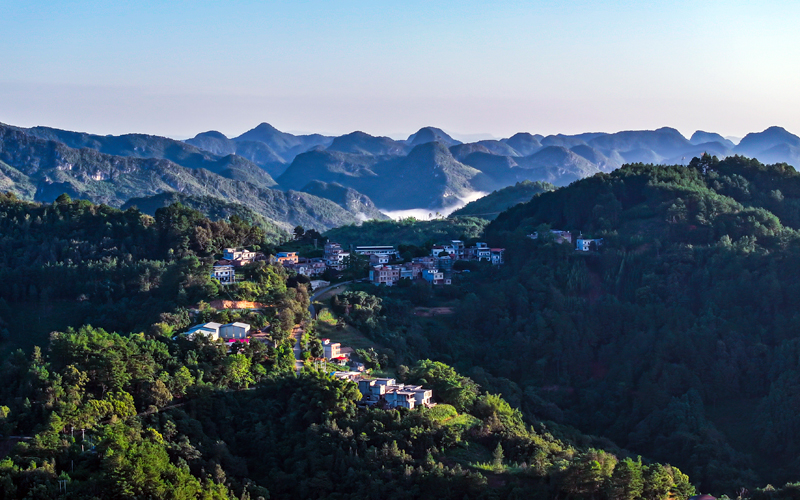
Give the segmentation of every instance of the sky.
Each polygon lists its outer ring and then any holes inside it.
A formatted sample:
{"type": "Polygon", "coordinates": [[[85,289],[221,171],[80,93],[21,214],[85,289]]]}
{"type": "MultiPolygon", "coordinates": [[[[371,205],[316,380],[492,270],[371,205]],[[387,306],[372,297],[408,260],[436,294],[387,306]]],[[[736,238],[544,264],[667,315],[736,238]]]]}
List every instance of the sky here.
{"type": "Polygon", "coordinates": [[[544,134],[651,129],[670,125],[688,136],[697,129],[738,137],[776,124],[800,135],[800,2],[782,1],[495,1],[240,1],[0,1],[0,122],[24,127],[41,125],[100,134],[147,133],[184,139],[212,129],[233,137],[265,121],[281,130],[336,135],[357,131],[403,138],[424,126],[436,126],[462,137],[507,137],[521,131],[544,134]]]}

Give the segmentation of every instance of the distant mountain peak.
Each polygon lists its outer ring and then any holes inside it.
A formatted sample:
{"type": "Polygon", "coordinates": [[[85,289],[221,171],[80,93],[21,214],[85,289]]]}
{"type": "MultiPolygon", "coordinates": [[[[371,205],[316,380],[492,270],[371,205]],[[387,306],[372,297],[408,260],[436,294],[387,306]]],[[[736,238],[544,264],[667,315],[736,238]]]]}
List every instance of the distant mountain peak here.
{"type": "Polygon", "coordinates": [[[226,135],[218,131],[213,130],[204,132],[198,134],[193,138],[197,139],[201,138],[224,139],[229,139],[226,135]]]}
{"type": "Polygon", "coordinates": [[[253,129],[251,130],[255,131],[259,131],[264,132],[264,131],[275,132],[282,132],[270,124],[266,122],[262,122],[253,129]]]}
{"type": "Polygon", "coordinates": [[[800,137],[796,136],[780,126],[772,126],[759,133],[749,133],[741,140],[734,150],[737,154],[743,154],[750,157],[755,157],[760,153],[773,148],[781,144],[787,144],[794,147],[800,147],[800,137]]]}
{"type": "Polygon", "coordinates": [[[362,131],[355,131],[335,138],[327,149],[330,151],[336,151],[354,154],[363,154],[376,156],[393,155],[403,155],[407,152],[408,146],[401,142],[395,141],[388,137],[379,137],[373,136],[362,131]]]}
{"type": "Polygon", "coordinates": [[[452,138],[452,137],[439,128],[429,126],[422,128],[414,134],[409,137],[406,142],[411,145],[414,146],[421,144],[433,142],[439,142],[444,143],[447,147],[460,144],[461,142],[452,138]]]}
{"type": "Polygon", "coordinates": [[[416,145],[408,154],[408,158],[411,159],[418,157],[434,155],[437,157],[441,155],[455,159],[445,143],[437,141],[432,142],[428,142],[416,145]]]}
{"type": "Polygon", "coordinates": [[[523,156],[529,156],[542,148],[541,140],[541,136],[537,136],[526,132],[520,132],[507,139],[502,140],[507,144],[516,150],[523,156]]]}
{"type": "Polygon", "coordinates": [[[697,130],[692,135],[688,142],[694,145],[699,145],[712,142],[717,142],[731,149],[733,149],[735,145],[733,142],[721,136],[720,134],[716,133],[697,130]]]}
{"type": "Polygon", "coordinates": [[[656,132],[667,132],[681,136],[682,138],[686,138],[676,129],[671,127],[665,127],[667,126],[656,129],[656,132]]]}

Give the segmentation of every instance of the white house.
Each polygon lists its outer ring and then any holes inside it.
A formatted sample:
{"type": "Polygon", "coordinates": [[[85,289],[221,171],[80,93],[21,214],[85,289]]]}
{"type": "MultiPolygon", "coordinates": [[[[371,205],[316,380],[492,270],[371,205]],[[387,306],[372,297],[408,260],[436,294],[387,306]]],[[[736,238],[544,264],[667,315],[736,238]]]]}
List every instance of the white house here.
{"type": "Polygon", "coordinates": [[[220,328],[224,325],[214,322],[211,322],[203,324],[194,326],[187,333],[187,335],[190,340],[194,339],[198,335],[203,335],[213,340],[216,340],[220,338],[220,328]]]}
{"type": "Polygon", "coordinates": [[[243,339],[247,337],[251,328],[249,324],[238,322],[222,325],[219,329],[219,337],[225,339],[243,339]]]}
{"type": "Polygon", "coordinates": [[[362,378],[357,380],[359,389],[362,394],[362,398],[361,403],[372,406],[382,403],[391,408],[401,407],[409,409],[413,409],[418,406],[432,406],[432,391],[421,386],[398,384],[395,379],[387,378],[368,379],[362,378]]]}
{"type": "Polygon", "coordinates": [[[324,248],[324,262],[329,267],[338,270],[344,269],[344,262],[350,255],[350,253],[343,250],[340,244],[333,242],[328,242],[324,248]]]}
{"type": "Polygon", "coordinates": [[[213,340],[223,339],[227,340],[236,339],[246,339],[250,333],[251,325],[239,322],[224,324],[213,322],[203,324],[197,325],[188,330],[187,335],[190,340],[195,338],[198,335],[203,335],[213,340]]]}
{"type": "Polygon", "coordinates": [[[218,280],[223,285],[231,284],[235,283],[235,268],[229,261],[221,260],[212,265],[211,277],[218,280]]]}
{"type": "Polygon", "coordinates": [[[505,248],[490,248],[491,263],[495,265],[504,264],[504,254],[505,248]]]}
{"type": "Polygon", "coordinates": [[[475,259],[479,261],[491,261],[491,253],[490,249],[487,244],[479,241],[473,249],[474,253],[475,259]]]}
{"type": "Polygon", "coordinates": [[[387,255],[377,254],[370,254],[370,265],[381,265],[388,264],[391,258],[387,255]]]}
{"type": "Polygon", "coordinates": [[[239,266],[253,262],[259,257],[259,253],[243,248],[225,248],[223,252],[223,259],[230,261],[235,265],[239,266]]]}
{"type": "Polygon", "coordinates": [[[465,258],[466,250],[464,243],[460,240],[451,240],[452,243],[443,245],[443,250],[454,257],[457,260],[461,260],[465,258]]]}
{"type": "Polygon", "coordinates": [[[323,339],[322,341],[324,353],[324,357],[327,359],[333,359],[341,357],[341,353],[340,351],[341,347],[341,343],[333,343],[328,339],[323,339]]]}
{"type": "Polygon", "coordinates": [[[395,247],[391,246],[355,246],[355,253],[361,255],[369,256],[374,255],[380,255],[388,257],[396,257],[398,253],[395,247]]]}
{"type": "Polygon", "coordinates": [[[602,245],[604,239],[600,238],[601,239],[577,239],[577,243],[576,248],[577,251],[587,252],[595,250],[602,245]]]}
{"type": "Polygon", "coordinates": [[[445,280],[444,273],[438,270],[424,269],[422,272],[422,276],[425,280],[434,285],[445,284],[445,280]]]}

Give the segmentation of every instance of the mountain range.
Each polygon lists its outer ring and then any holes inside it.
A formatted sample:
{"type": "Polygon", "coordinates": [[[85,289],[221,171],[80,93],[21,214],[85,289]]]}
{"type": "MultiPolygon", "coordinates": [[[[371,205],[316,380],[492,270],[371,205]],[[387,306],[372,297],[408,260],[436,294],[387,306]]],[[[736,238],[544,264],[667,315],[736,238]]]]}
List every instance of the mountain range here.
{"type": "Polygon", "coordinates": [[[715,132],[697,131],[688,139],[674,128],[623,132],[544,135],[521,132],[508,138],[462,143],[438,128],[427,126],[402,141],[358,131],[336,137],[317,134],[294,135],[264,123],[232,139],[217,131],[203,132],[185,141],[143,134],[103,136],[44,127],[22,128],[0,124],[0,189],[13,191],[23,198],[50,202],[61,193],[119,207],[129,201],[173,192],[188,196],[219,198],[223,202],[243,205],[287,230],[298,224],[321,230],[370,219],[387,219],[386,212],[419,209],[446,213],[484,194],[526,181],[549,183],[558,187],[598,173],[608,173],[627,163],[684,164],[706,152],[721,158],[739,154],[765,162],[800,165],[800,138],[778,126],[746,135],[737,145],[715,132]]]}

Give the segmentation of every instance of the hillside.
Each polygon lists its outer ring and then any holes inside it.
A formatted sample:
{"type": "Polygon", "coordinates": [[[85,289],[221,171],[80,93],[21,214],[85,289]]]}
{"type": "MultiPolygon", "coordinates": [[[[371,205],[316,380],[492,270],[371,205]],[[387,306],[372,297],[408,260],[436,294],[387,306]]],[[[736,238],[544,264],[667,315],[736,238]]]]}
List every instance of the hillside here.
{"type": "Polygon", "coordinates": [[[415,133],[409,136],[406,142],[412,147],[431,142],[439,142],[444,144],[449,147],[461,144],[461,142],[454,139],[452,137],[442,130],[434,127],[424,127],[415,133]]]}
{"type": "Polygon", "coordinates": [[[675,156],[692,144],[674,128],[664,127],[653,131],[626,131],[598,136],[588,141],[589,145],[607,154],[614,150],[624,152],[635,150],[649,150],[658,155],[665,157],[675,156]]]}
{"type": "Polygon", "coordinates": [[[453,217],[445,219],[423,220],[408,218],[400,220],[380,221],[375,220],[365,222],[360,225],[349,225],[331,229],[323,234],[330,240],[344,245],[412,245],[420,247],[431,244],[447,242],[457,239],[468,240],[480,237],[487,223],[484,219],[472,217],[453,217]]]}
{"type": "MultiPolygon", "coordinates": [[[[542,148],[542,144],[537,137],[529,133],[518,133],[513,136],[504,140],[504,141],[522,156],[529,156],[542,148]]],[[[540,135],[539,138],[543,138],[540,135]]]]}
{"type": "Polygon", "coordinates": [[[211,153],[186,143],[163,137],[140,134],[130,134],[119,136],[102,136],[43,127],[22,129],[31,136],[50,141],[58,142],[75,149],[89,148],[108,155],[138,158],[164,159],[186,168],[195,169],[203,168],[228,178],[249,182],[261,187],[273,187],[276,183],[268,173],[257,165],[245,158],[232,155],[233,151],[220,155],[211,153]]]}
{"type": "Polygon", "coordinates": [[[331,151],[361,155],[383,156],[394,155],[404,155],[408,153],[409,147],[405,144],[391,139],[387,137],[375,137],[360,131],[358,131],[335,138],[327,150],[331,151]]]}
{"type": "Polygon", "coordinates": [[[362,186],[361,192],[367,193],[382,210],[398,210],[419,208],[430,209],[437,209],[456,204],[461,200],[479,191],[487,190],[491,181],[479,171],[457,161],[444,144],[434,142],[417,145],[406,157],[393,161],[387,161],[376,165],[374,169],[382,181],[375,188],[368,190],[368,180],[362,178],[356,185],[362,186]]]}
{"type": "Polygon", "coordinates": [[[328,147],[331,143],[333,138],[318,134],[296,135],[280,131],[268,123],[261,123],[256,127],[232,139],[237,142],[255,142],[264,144],[276,153],[282,157],[285,162],[290,163],[299,154],[310,150],[316,147],[328,147]]]}
{"type": "Polygon", "coordinates": [[[213,131],[197,134],[194,138],[186,139],[186,143],[214,154],[224,156],[234,154],[242,157],[256,164],[268,172],[271,176],[276,177],[283,173],[287,165],[286,161],[265,143],[254,141],[237,141],[227,138],[223,133],[213,131]]]}
{"type": "Polygon", "coordinates": [[[519,383],[523,409],[609,438],[625,449],[658,460],[669,460],[690,474],[704,491],[729,492],[746,485],[783,484],[800,476],[795,437],[800,422],[793,408],[800,385],[800,365],[793,353],[798,342],[800,295],[794,275],[800,264],[800,174],[783,164],[768,166],[736,156],[720,161],[705,156],[687,166],[630,165],[538,196],[501,214],[486,228],[485,237],[490,244],[507,248],[505,268],[500,272],[474,284],[456,314],[459,320],[451,333],[437,332],[442,347],[457,338],[463,347],[446,347],[441,354],[469,365],[498,366],[494,373],[519,383]],[[546,240],[529,240],[526,235],[546,227],[605,239],[598,253],[584,253],[546,240]]]}
{"type": "Polygon", "coordinates": [[[529,180],[539,180],[559,186],[564,186],[576,180],[593,175],[600,171],[597,166],[584,158],[561,146],[546,146],[530,156],[516,159],[519,167],[526,169],[529,180]]]}
{"type": "Polygon", "coordinates": [[[278,179],[280,186],[286,189],[301,189],[313,180],[332,184],[337,183],[352,188],[357,182],[355,178],[362,177],[373,178],[377,176],[374,170],[374,166],[378,160],[370,155],[359,155],[340,152],[321,150],[313,150],[297,156],[282,175],[278,179]]]}
{"type": "Polygon", "coordinates": [[[318,197],[330,200],[336,203],[340,206],[356,216],[356,218],[366,220],[386,220],[390,218],[381,212],[375,205],[370,198],[353,189],[342,186],[338,184],[332,184],[319,181],[312,181],[303,188],[302,191],[318,197]]]}
{"type": "MultiPolygon", "coordinates": [[[[270,251],[259,229],[241,221],[210,221],[197,212],[177,204],[157,210],[155,217],[61,197],[56,204],[35,204],[0,193],[0,279],[15,286],[0,287],[0,347],[3,351],[0,492],[4,498],[58,498],[114,500],[124,498],[236,500],[278,498],[362,499],[367,498],[453,498],[469,500],[550,496],[565,497],[581,492],[603,499],[606,491],[642,491],[644,500],[686,500],[696,492],[688,476],[670,465],[632,460],[609,444],[573,431],[561,438],[558,425],[528,419],[500,395],[486,391],[476,381],[443,362],[422,358],[398,368],[397,381],[425,386],[438,404],[408,408],[365,408],[359,384],[317,369],[309,360],[296,372],[292,330],[304,331],[301,355],[318,356],[323,345],[309,317],[309,289],[279,264],[260,261],[239,269],[247,281],[222,287],[209,274],[210,264],[224,247],[245,246],[270,251]],[[186,335],[191,324],[249,324],[269,341],[232,344],[202,334],[186,335]],[[263,311],[214,310],[207,303],[221,297],[265,303],[263,311]]],[[[390,300],[350,290],[331,301],[343,323],[367,316],[366,325],[378,325],[416,317],[410,300],[390,300]]],[[[370,349],[362,354],[370,365],[389,362],[392,351],[370,349]]]]}
{"type": "Polygon", "coordinates": [[[554,185],[542,182],[523,181],[502,189],[494,191],[479,199],[469,203],[463,207],[453,212],[449,217],[470,216],[479,217],[484,219],[491,220],[495,219],[500,213],[517,204],[530,201],[535,195],[557,189],[554,185]]]}
{"type": "Polygon", "coordinates": [[[733,149],[736,146],[733,142],[717,133],[706,132],[698,130],[699,131],[694,132],[689,141],[690,143],[695,145],[700,144],[712,142],[718,142],[729,149],[733,149]]]}
{"type": "Polygon", "coordinates": [[[135,207],[147,215],[155,216],[158,209],[177,203],[199,212],[212,221],[229,220],[234,216],[252,225],[260,227],[264,232],[264,239],[270,243],[277,244],[290,238],[290,234],[285,228],[270,220],[244,205],[228,202],[208,196],[195,196],[172,192],[141,198],[131,198],[120,208],[124,210],[135,207]]]}
{"type": "Polygon", "coordinates": [[[800,147],[800,138],[781,127],[773,126],[759,133],[750,133],[745,136],[734,149],[734,152],[753,158],[756,158],[763,152],[784,144],[795,148],[800,147]]]}
{"type": "Polygon", "coordinates": [[[185,195],[207,196],[244,205],[263,216],[288,228],[298,225],[321,230],[362,220],[330,201],[304,193],[271,189],[250,181],[224,177],[204,169],[193,169],[180,166],[168,160],[113,156],[89,148],[75,149],[56,141],[39,139],[18,128],[3,126],[0,130],[0,159],[3,176],[0,180],[20,196],[39,201],[51,202],[64,192],[74,198],[82,198],[112,206],[121,206],[131,198],[138,198],[171,192],[179,192],[185,195]]]}

